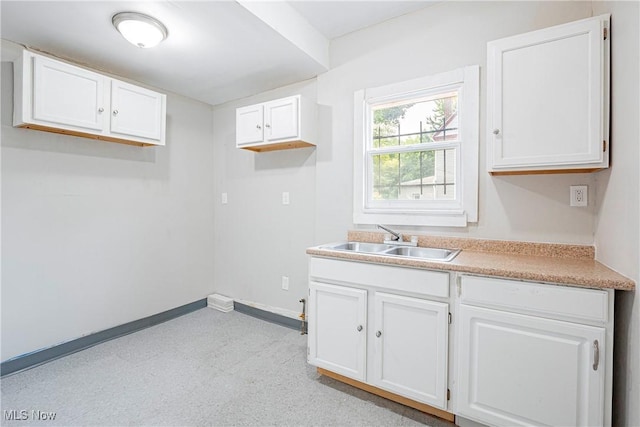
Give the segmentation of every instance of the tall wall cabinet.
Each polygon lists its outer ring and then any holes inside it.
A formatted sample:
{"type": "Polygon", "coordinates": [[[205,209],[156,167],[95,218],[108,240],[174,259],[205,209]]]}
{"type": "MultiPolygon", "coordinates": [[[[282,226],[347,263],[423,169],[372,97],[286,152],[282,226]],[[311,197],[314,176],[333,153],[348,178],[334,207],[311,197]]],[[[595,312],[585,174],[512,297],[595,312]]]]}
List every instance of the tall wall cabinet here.
{"type": "Polygon", "coordinates": [[[487,48],[487,121],[488,169],[491,174],[555,173],[564,172],[591,172],[609,167],[609,79],[610,15],[604,15],[489,42],[487,48]]]}
{"type": "Polygon", "coordinates": [[[24,50],[22,55],[14,64],[14,126],[135,145],[165,145],[166,109],[166,95],[156,92],[45,56],[24,50]]]}

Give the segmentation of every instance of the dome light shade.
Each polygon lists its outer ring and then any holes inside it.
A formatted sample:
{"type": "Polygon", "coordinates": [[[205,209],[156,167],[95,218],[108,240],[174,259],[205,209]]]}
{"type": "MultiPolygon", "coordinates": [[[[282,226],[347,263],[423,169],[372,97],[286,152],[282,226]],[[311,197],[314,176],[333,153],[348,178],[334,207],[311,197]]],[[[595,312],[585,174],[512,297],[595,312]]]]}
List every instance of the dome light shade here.
{"type": "Polygon", "coordinates": [[[168,35],[166,27],[159,21],[153,17],[135,12],[122,12],[112,16],[112,22],[114,26],[121,34],[125,39],[134,45],[141,48],[150,48],[155,46],[165,39],[168,35]]]}

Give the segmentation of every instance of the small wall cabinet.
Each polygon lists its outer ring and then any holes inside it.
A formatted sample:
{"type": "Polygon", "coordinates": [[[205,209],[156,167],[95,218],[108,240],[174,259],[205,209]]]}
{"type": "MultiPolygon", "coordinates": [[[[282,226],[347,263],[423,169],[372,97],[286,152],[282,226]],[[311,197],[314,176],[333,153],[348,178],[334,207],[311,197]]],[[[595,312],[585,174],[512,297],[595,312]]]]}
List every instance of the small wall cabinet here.
{"type": "Polygon", "coordinates": [[[511,174],[577,172],[591,172],[609,167],[609,77],[610,15],[604,15],[489,42],[487,46],[487,121],[488,171],[494,175],[511,174]]]}
{"type": "Polygon", "coordinates": [[[459,319],[457,413],[472,420],[496,426],[529,426],[533,425],[594,426],[610,425],[610,417],[613,292],[565,287],[462,275],[461,280],[461,295],[458,309],[459,319]]]}
{"type": "Polygon", "coordinates": [[[236,147],[258,152],[270,151],[314,146],[316,121],[314,105],[306,100],[301,95],[297,95],[264,103],[238,108],[236,112],[236,147]]]}
{"type": "Polygon", "coordinates": [[[14,63],[14,126],[135,145],[165,145],[166,110],[166,95],[108,77],[92,71],[25,50],[20,58],[14,63]]]}
{"type": "Polygon", "coordinates": [[[384,391],[409,399],[423,405],[413,407],[445,417],[447,406],[447,370],[448,364],[449,304],[438,300],[449,296],[449,273],[355,263],[343,261],[312,258],[310,266],[309,319],[309,363],[384,391]]]}

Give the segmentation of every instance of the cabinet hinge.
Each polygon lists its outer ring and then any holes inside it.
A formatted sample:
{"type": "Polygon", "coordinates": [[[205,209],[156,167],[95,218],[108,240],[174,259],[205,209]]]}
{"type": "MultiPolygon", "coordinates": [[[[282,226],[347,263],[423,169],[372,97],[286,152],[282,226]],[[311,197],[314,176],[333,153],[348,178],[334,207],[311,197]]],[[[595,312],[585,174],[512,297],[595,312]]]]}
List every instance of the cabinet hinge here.
{"type": "Polygon", "coordinates": [[[606,40],[607,40],[608,36],[608,28],[605,27],[603,30],[603,39],[606,40]]]}
{"type": "Polygon", "coordinates": [[[606,141],[603,140],[603,152],[607,152],[606,151],[607,144],[606,141]]]}
{"type": "Polygon", "coordinates": [[[451,400],[450,399],[450,389],[447,389],[447,401],[451,400]]]}
{"type": "Polygon", "coordinates": [[[448,316],[448,323],[451,324],[452,324],[452,315],[449,311],[448,316]]]}

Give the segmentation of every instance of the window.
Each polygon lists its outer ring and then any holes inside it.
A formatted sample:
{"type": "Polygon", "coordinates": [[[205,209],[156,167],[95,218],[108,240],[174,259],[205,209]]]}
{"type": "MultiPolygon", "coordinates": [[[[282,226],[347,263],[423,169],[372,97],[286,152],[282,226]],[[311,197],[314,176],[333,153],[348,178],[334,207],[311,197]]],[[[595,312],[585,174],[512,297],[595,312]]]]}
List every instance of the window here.
{"type": "Polygon", "coordinates": [[[478,137],[479,67],[473,66],[437,75],[386,86],[358,91],[355,95],[355,161],[354,222],[361,224],[383,223],[401,225],[466,226],[468,222],[477,222],[478,137]]]}

